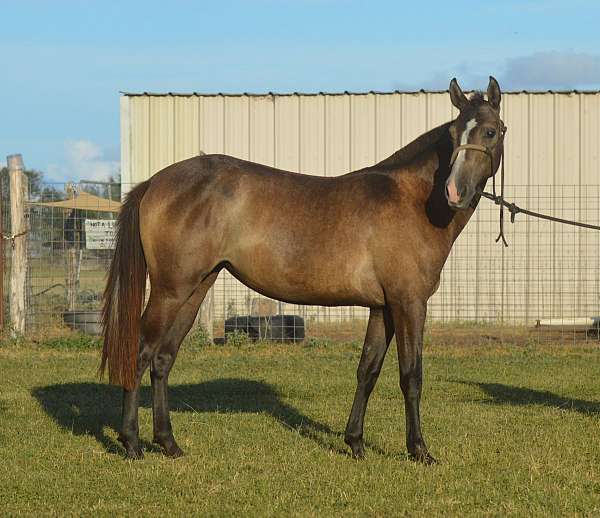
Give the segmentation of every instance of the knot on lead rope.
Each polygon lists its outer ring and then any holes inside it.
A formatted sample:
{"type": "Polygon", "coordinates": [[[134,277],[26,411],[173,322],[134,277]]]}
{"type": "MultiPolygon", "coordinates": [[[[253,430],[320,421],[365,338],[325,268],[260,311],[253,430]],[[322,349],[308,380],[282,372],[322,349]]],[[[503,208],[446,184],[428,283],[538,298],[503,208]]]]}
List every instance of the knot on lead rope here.
{"type": "Polygon", "coordinates": [[[512,224],[513,223],[515,222],[515,216],[522,211],[521,210],[521,209],[513,203],[508,203],[506,206],[509,211],[511,215],[510,219],[512,224]]]}

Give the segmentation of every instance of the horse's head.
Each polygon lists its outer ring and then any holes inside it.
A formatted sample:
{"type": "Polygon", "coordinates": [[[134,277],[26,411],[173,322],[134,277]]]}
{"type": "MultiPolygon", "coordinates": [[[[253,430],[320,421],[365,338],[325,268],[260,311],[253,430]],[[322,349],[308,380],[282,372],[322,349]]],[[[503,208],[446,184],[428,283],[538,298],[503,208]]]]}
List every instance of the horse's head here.
{"type": "Polygon", "coordinates": [[[490,76],[486,101],[482,93],[477,92],[467,98],[454,78],[451,82],[449,90],[452,103],[460,112],[458,117],[452,123],[449,129],[454,149],[451,160],[451,170],[446,183],[446,196],[449,206],[455,209],[465,209],[469,207],[475,194],[482,191],[488,178],[494,175],[499,166],[503,151],[503,140],[505,127],[500,117],[501,90],[496,80],[490,76]]]}

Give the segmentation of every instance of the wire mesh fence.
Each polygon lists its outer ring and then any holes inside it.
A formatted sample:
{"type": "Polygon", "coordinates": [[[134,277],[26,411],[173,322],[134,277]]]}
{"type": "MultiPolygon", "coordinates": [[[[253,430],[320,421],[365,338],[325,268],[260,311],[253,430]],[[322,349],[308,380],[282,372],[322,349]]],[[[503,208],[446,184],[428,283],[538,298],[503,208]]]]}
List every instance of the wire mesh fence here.
{"type": "MultiPolygon", "coordinates": [[[[430,323],[459,325],[472,324],[510,328],[518,327],[533,330],[539,339],[553,331],[577,338],[594,336],[600,313],[600,232],[517,215],[514,225],[506,224],[506,232],[510,245],[507,249],[495,242],[498,232],[498,207],[483,199],[472,219],[456,242],[443,271],[439,289],[429,302],[428,316],[430,323]],[[591,333],[578,333],[587,330],[591,333]]],[[[533,210],[596,224],[600,221],[600,186],[528,187],[514,185],[506,188],[507,198],[533,210]]],[[[225,319],[240,312],[248,312],[260,297],[240,283],[228,273],[223,273],[215,285],[216,318],[225,319]]],[[[359,307],[334,307],[304,306],[273,302],[281,313],[300,315],[310,324],[343,324],[357,319],[362,320],[368,318],[368,309],[359,307]]]]}
{"type": "Polygon", "coordinates": [[[91,333],[99,333],[99,312],[107,271],[112,255],[112,238],[115,219],[120,206],[120,184],[83,182],[78,184],[45,184],[42,190],[29,195],[28,211],[29,231],[28,235],[27,316],[26,321],[28,329],[38,329],[42,327],[67,325],[91,333]]]}
{"type": "MultiPolygon", "coordinates": [[[[505,232],[510,246],[506,248],[495,242],[499,230],[498,213],[499,208],[486,200],[482,200],[469,224],[456,242],[443,271],[440,288],[429,302],[429,319],[436,323],[476,323],[481,327],[495,326],[496,337],[503,339],[518,335],[527,340],[597,340],[600,324],[600,232],[529,217],[517,214],[514,224],[505,223],[505,232]]],[[[521,206],[531,210],[564,218],[598,225],[600,221],[600,186],[596,185],[546,185],[534,186],[512,185],[506,187],[506,198],[521,206]]]]}
{"type": "MultiPolygon", "coordinates": [[[[472,219],[456,242],[443,271],[439,289],[429,302],[428,319],[432,333],[444,327],[454,329],[457,337],[471,329],[478,338],[509,339],[517,335],[528,340],[597,340],[600,326],[600,232],[519,216],[513,225],[506,224],[506,234],[510,245],[507,249],[495,242],[498,231],[498,207],[483,199],[472,219]]],[[[94,333],[99,332],[99,313],[107,271],[112,255],[114,222],[120,206],[121,192],[131,187],[113,183],[82,182],[77,184],[44,184],[29,193],[28,213],[27,328],[33,330],[65,325],[94,333]]],[[[213,317],[213,330],[216,337],[241,329],[253,337],[297,341],[309,336],[329,336],[344,339],[357,338],[364,330],[369,308],[306,306],[286,303],[269,299],[251,290],[226,271],[222,271],[207,298],[213,317]]],[[[512,186],[506,188],[507,198],[533,210],[595,224],[600,224],[600,186],[512,186]]],[[[5,246],[4,277],[5,308],[9,304],[7,282],[10,272],[10,246],[5,246]]],[[[3,233],[10,235],[7,189],[2,190],[3,233]]]]}

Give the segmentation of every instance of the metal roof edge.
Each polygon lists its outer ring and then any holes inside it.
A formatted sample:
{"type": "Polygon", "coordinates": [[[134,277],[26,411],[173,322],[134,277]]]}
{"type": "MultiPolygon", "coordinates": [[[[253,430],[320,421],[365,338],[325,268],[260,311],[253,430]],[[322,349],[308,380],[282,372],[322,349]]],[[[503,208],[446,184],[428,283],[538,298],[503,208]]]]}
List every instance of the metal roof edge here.
{"type": "MultiPolygon", "coordinates": [[[[414,95],[426,93],[439,94],[443,94],[448,93],[448,90],[428,90],[422,89],[420,90],[367,91],[357,92],[346,91],[340,92],[274,92],[256,93],[252,92],[232,93],[216,92],[218,93],[200,92],[133,92],[119,91],[121,95],[129,97],[138,97],[142,96],[151,97],[269,97],[304,96],[302,97],[323,96],[366,95],[371,95],[375,94],[379,95],[410,94],[414,95]]],[[[504,94],[531,94],[535,95],[546,94],[562,94],[566,95],[577,94],[600,94],[600,90],[550,90],[510,90],[501,92],[504,94]]],[[[466,91],[467,94],[473,91],[466,91]]]]}

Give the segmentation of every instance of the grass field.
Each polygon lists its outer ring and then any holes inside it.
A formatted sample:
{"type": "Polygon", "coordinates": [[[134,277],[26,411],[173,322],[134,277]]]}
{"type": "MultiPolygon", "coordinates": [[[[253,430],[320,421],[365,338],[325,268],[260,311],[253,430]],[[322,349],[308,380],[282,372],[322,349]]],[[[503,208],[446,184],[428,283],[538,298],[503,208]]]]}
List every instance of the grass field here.
{"type": "Polygon", "coordinates": [[[140,422],[147,458],[136,462],[124,461],[115,431],[120,415],[120,391],[96,380],[98,357],[96,350],[68,348],[59,340],[55,346],[7,343],[0,347],[0,442],[3,460],[0,466],[0,508],[3,515],[123,515],[378,516],[452,515],[456,516],[597,515],[600,511],[600,393],[598,344],[445,346],[429,339],[425,355],[425,385],[422,409],[424,432],[431,451],[442,463],[429,468],[408,460],[405,453],[403,406],[399,390],[395,352],[391,350],[370,403],[366,424],[367,458],[363,462],[349,458],[342,436],[355,385],[355,369],[361,350],[355,345],[256,345],[213,347],[197,350],[188,343],[180,355],[171,377],[172,418],[176,436],[187,455],[177,460],[165,459],[148,441],[152,438],[148,388],[144,388],[140,422]]]}

